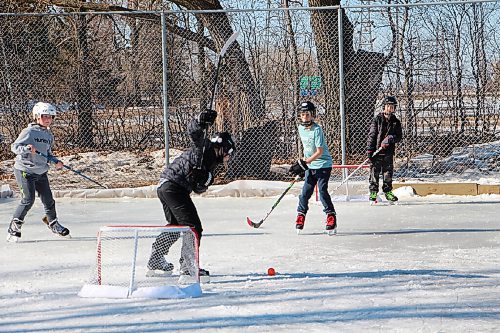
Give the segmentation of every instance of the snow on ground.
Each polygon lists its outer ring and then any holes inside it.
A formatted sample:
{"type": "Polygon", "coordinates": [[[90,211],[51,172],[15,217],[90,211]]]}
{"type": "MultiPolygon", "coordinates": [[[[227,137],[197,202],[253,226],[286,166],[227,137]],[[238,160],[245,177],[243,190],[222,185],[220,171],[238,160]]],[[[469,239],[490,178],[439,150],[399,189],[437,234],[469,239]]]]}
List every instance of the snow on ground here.
{"type": "MultiPolygon", "coordinates": [[[[396,165],[394,177],[395,181],[416,182],[473,182],[481,184],[498,184],[500,177],[499,151],[500,141],[493,142],[456,148],[451,156],[437,162],[437,156],[427,154],[416,156],[407,163],[403,160],[396,160],[396,165]]],[[[59,157],[65,165],[77,171],[110,188],[135,188],[157,184],[161,172],[165,164],[165,151],[160,149],[155,151],[126,151],[82,152],[59,157]]],[[[76,173],[66,169],[57,170],[53,167],[48,171],[52,189],[57,190],[99,189],[99,186],[85,179],[76,173]]],[[[0,161],[0,185],[10,186],[12,190],[17,191],[17,186],[12,172],[14,159],[0,161]]],[[[269,169],[277,174],[288,175],[289,164],[273,165],[269,169]]],[[[358,171],[350,180],[366,182],[368,176],[368,169],[364,169],[358,171]]],[[[337,181],[342,179],[341,169],[333,169],[331,179],[337,181]]],[[[182,152],[177,149],[169,149],[169,158],[171,162],[182,152]]],[[[216,184],[224,183],[228,181],[217,177],[216,184]]],[[[252,192],[246,196],[253,196],[252,192]]]]}
{"type": "MultiPolygon", "coordinates": [[[[211,283],[202,285],[203,295],[197,298],[181,299],[98,299],[77,297],[77,293],[86,282],[95,259],[96,233],[100,226],[112,224],[164,224],[164,216],[158,199],[93,199],[57,198],[57,207],[61,222],[70,228],[73,238],[68,240],[54,236],[40,221],[43,210],[38,199],[26,219],[21,243],[13,244],[0,240],[0,332],[498,332],[500,328],[500,221],[500,195],[486,195],[473,197],[433,196],[424,197],[412,196],[408,189],[398,189],[402,204],[395,206],[380,205],[373,207],[358,201],[335,201],[339,222],[338,235],[329,237],[323,233],[324,217],[319,206],[312,203],[303,235],[295,235],[294,224],[297,199],[295,194],[285,196],[259,230],[251,228],[245,223],[246,216],[257,221],[263,218],[278,197],[193,197],[206,229],[201,246],[201,266],[211,272],[211,283]],[[278,273],[272,277],[265,273],[272,266],[278,273]]],[[[0,219],[5,232],[18,199],[0,199],[0,219]]],[[[284,190],[287,183],[273,183],[284,190]]],[[[241,191],[232,184],[227,190],[241,191]]],[[[269,181],[261,184],[263,189],[269,188],[269,181]]]]}

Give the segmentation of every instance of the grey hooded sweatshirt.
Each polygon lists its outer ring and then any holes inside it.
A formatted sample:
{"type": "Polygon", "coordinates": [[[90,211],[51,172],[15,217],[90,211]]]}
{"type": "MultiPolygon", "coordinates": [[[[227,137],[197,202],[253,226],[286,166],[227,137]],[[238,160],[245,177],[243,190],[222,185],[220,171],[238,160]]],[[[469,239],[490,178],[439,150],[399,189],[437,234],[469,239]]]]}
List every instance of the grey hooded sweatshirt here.
{"type": "Polygon", "coordinates": [[[21,132],[16,140],[11,146],[11,151],[17,155],[15,161],[14,168],[25,172],[40,175],[48,171],[49,167],[48,160],[47,158],[37,154],[32,154],[30,150],[27,146],[29,144],[33,145],[37,151],[49,156],[53,156],[51,148],[54,141],[54,137],[50,130],[47,128],[35,123],[31,123],[21,132]]]}

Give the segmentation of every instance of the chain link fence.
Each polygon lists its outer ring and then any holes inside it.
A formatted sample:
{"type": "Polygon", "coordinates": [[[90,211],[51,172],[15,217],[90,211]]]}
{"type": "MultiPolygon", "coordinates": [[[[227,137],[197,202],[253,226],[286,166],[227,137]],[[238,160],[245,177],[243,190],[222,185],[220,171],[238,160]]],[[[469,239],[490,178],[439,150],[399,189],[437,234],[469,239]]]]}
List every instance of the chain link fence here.
{"type": "MultiPolygon", "coordinates": [[[[498,23],[500,15],[500,3],[481,2],[416,5],[386,5],[313,8],[296,8],[269,10],[129,12],[107,13],[0,14],[0,137],[1,153],[0,176],[13,183],[10,144],[31,120],[31,108],[38,100],[52,103],[58,108],[58,116],[52,128],[56,138],[54,151],[67,164],[112,187],[155,184],[166,159],[191,146],[186,130],[188,122],[209,105],[214,93],[218,117],[212,131],[230,131],[237,140],[237,152],[226,170],[219,170],[218,183],[239,179],[288,180],[287,166],[301,155],[301,146],[297,136],[297,107],[303,100],[312,100],[318,107],[318,122],[323,126],[335,164],[358,164],[365,160],[368,125],[374,115],[382,110],[381,101],[386,94],[395,95],[399,101],[397,116],[402,121],[404,138],[397,148],[395,179],[438,179],[498,176],[500,148],[500,64],[498,23]],[[214,85],[218,53],[234,31],[241,33],[223,57],[215,93],[214,85]]],[[[54,188],[93,187],[76,176],[51,177],[54,188]]],[[[334,169],[333,180],[345,177],[341,169],[334,169]]],[[[366,180],[366,170],[358,175],[366,180]]]]}

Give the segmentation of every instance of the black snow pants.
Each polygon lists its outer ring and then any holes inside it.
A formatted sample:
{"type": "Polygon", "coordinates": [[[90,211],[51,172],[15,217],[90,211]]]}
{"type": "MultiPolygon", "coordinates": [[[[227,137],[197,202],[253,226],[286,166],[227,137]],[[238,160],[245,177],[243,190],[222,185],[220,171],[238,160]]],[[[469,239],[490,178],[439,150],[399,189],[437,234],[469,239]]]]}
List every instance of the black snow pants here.
{"type": "MultiPolygon", "coordinates": [[[[175,183],[167,181],[160,186],[157,190],[158,197],[162,204],[166,220],[168,225],[188,226],[194,229],[199,245],[202,236],[203,228],[195,206],[188,192],[183,188],[175,183]]],[[[152,245],[152,256],[162,256],[167,254],[171,246],[177,241],[180,236],[180,232],[176,235],[172,235],[172,233],[161,233],[152,245]]]]}
{"type": "Polygon", "coordinates": [[[381,172],[383,176],[383,181],[382,188],[383,192],[387,192],[392,190],[393,166],[393,155],[376,155],[372,160],[370,171],[369,186],[369,190],[372,192],[379,192],[379,179],[381,172]]]}

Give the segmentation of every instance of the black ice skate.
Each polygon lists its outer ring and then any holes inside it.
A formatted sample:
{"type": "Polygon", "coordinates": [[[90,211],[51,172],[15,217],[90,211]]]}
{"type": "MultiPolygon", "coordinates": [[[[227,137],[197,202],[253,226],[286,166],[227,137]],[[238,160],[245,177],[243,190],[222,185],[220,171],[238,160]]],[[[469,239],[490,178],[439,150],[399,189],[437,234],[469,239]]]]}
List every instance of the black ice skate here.
{"type": "MultiPolygon", "coordinates": [[[[179,283],[182,284],[187,284],[196,283],[196,277],[191,275],[193,274],[188,270],[181,270],[179,279],[179,283]]],[[[209,271],[201,268],[199,270],[199,278],[201,283],[209,283],[210,281],[210,276],[209,271]]]]}
{"type": "Polygon", "coordinates": [[[63,237],[71,238],[69,229],[66,228],[59,223],[57,218],[52,221],[49,222],[47,216],[43,216],[42,220],[48,227],[52,232],[59,235],[63,237]]]}
{"type": "Polygon", "coordinates": [[[10,242],[18,242],[21,237],[21,229],[22,225],[24,222],[16,218],[14,218],[10,223],[8,230],[7,241],[10,242]]]}
{"type": "Polygon", "coordinates": [[[337,223],[336,214],[334,213],[329,213],[328,215],[327,213],[326,230],[327,234],[331,236],[336,234],[337,232],[337,223]]]}
{"type": "Polygon", "coordinates": [[[145,276],[152,277],[162,277],[171,275],[174,268],[173,264],[166,261],[163,255],[152,254],[149,260],[147,265],[148,271],[145,276]]]}

